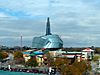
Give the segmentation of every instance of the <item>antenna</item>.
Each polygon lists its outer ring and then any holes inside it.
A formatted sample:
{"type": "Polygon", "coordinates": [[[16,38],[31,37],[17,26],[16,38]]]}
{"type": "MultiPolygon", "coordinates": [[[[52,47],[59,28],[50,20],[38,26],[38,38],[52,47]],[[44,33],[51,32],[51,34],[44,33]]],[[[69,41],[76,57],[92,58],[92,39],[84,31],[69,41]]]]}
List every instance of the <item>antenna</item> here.
{"type": "Polygon", "coordinates": [[[21,36],[20,44],[21,50],[22,52],[22,34],[21,36]]]}

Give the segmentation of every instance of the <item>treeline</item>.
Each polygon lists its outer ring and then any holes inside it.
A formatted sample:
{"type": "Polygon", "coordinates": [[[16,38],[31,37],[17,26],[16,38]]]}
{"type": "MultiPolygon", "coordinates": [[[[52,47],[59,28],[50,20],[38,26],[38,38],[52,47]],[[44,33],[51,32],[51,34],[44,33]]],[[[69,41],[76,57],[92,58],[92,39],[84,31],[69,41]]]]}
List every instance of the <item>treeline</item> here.
{"type": "Polygon", "coordinates": [[[0,49],[1,50],[6,50],[4,51],[9,50],[28,50],[32,48],[30,47],[25,46],[21,47],[19,46],[9,47],[5,46],[1,46],[0,49]]]}
{"type": "MultiPolygon", "coordinates": [[[[87,48],[85,47],[80,48],[76,47],[78,48],[74,47],[69,47],[71,48],[63,48],[63,51],[78,51],[78,52],[83,50],[87,48]]],[[[87,47],[92,49],[95,50],[96,55],[97,54],[100,54],[100,47],[87,47]]]]}
{"type": "MultiPolygon", "coordinates": [[[[95,50],[96,55],[97,54],[100,54],[100,47],[96,47],[93,46],[89,47],[68,47],[64,48],[66,47],[62,48],[62,50],[67,51],[82,51],[83,49],[90,48],[94,50],[95,50]]],[[[24,50],[22,51],[31,49],[33,48],[25,46],[21,47],[19,46],[9,47],[5,46],[1,46],[0,49],[1,50],[12,51],[16,50],[14,51],[18,50],[21,51],[19,50],[24,50]]]]}
{"type": "Polygon", "coordinates": [[[98,47],[96,48],[95,49],[95,53],[100,54],[100,48],[98,47]]]}

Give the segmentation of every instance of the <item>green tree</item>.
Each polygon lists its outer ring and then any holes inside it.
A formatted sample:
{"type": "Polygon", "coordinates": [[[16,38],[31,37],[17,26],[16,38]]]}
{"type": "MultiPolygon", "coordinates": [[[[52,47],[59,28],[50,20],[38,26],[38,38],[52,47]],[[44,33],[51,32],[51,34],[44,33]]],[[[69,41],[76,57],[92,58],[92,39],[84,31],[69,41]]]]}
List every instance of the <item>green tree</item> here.
{"type": "Polygon", "coordinates": [[[100,56],[94,56],[93,59],[94,62],[99,60],[100,58],[100,56]]]}

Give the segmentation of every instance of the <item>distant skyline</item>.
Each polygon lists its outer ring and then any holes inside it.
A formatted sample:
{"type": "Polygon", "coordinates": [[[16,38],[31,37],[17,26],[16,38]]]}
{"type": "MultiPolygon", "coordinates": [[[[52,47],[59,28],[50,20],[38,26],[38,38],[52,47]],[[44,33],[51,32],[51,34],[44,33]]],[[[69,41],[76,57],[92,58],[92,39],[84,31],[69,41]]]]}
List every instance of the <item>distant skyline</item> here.
{"type": "Polygon", "coordinates": [[[60,36],[62,39],[64,43],[64,47],[81,47],[96,46],[100,46],[100,7],[100,0],[19,0],[21,1],[15,0],[0,0],[0,45],[13,46],[20,46],[20,42],[21,34],[23,37],[23,46],[30,46],[31,48],[33,36],[34,37],[44,35],[45,35],[46,20],[48,16],[49,17],[50,17],[51,26],[51,30],[52,34],[56,34],[60,36]]]}

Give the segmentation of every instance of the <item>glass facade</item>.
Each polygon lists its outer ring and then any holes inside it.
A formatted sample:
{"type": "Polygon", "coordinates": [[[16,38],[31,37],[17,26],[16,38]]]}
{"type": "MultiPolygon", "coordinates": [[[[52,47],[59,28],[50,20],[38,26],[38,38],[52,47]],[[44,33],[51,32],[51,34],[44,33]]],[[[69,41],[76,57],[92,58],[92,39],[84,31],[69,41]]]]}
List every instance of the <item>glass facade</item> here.
{"type": "Polygon", "coordinates": [[[62,48],[63,46],[63,42],[58,35],[52,35],[50,31],[50,25],[49,16],[47,19],[46,33],[46,35],[38,37],[34,37],[33,39],[32,46],[34,48],[62,48]]]}
{"type": "Polygon", "coordinates": [[[47,35],[45,36],[37,37],[33,38],[32,47],[35,48],[62,48],[63,46],[63,42],[58,35],[47,35]]]}

